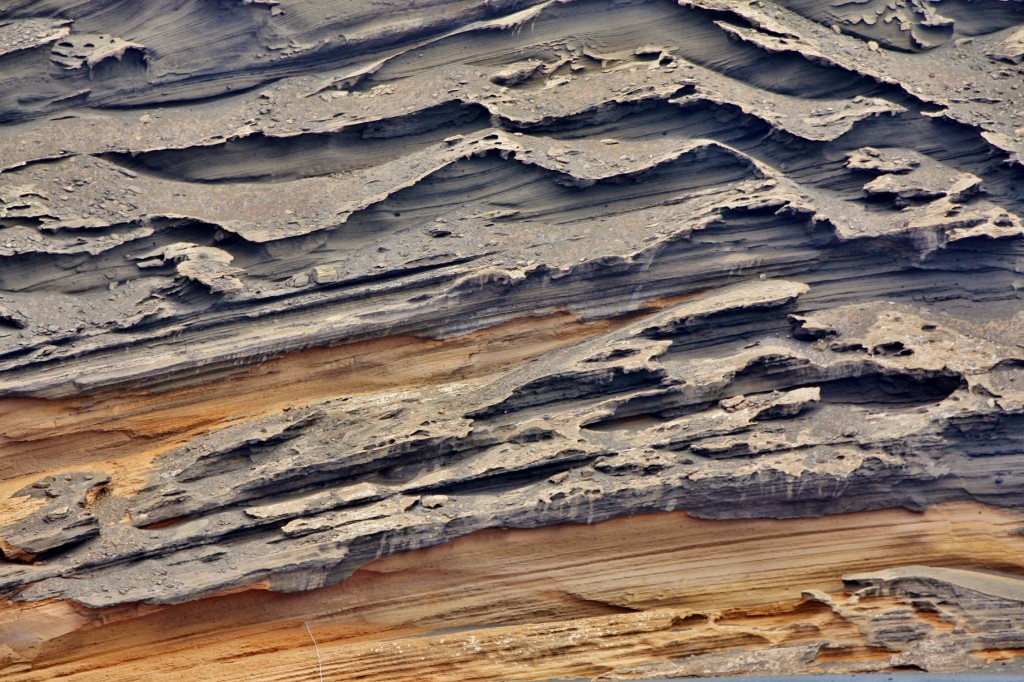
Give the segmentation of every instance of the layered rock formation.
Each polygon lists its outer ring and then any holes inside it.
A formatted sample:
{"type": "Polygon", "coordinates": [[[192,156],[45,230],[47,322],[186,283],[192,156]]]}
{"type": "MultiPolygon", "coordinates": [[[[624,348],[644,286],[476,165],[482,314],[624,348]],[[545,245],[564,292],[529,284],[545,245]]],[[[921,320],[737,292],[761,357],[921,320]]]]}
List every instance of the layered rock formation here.
{"type": "Polygon", "coordinates": [[[421,2],[59,2],[17,0],[0,10],[0,670],[10,680],[171,678],[197,670],[203,679],[614,679],[828,671],[966,671],[1009,663],[1024,650],[1024,318],[1019,290],[1024,284],[1024,4],[984,0],[826,2],[711,0],[428,0],[421,2]]]}

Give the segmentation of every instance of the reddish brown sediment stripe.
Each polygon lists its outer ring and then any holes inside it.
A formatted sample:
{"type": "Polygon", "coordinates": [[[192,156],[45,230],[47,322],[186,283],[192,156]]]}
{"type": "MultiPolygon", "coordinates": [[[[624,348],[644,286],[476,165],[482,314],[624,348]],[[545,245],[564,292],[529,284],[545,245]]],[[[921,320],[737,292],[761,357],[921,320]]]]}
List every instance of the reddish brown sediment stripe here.
{"type": "Polygon", "coordinates": [[[609,330],[613,322],[580,323],[574,315],[557,314],[546,317],[520,319],[461,337],[443,340],[399,336],[298,351],[240,368],[192,378],[186,386],[158,392],[138,388],[62,400],[23,398],[0,398],[0,418],[3,422],[0,454],[6,471],[14,476],[43,471],[48,460],[58,458],[63,465],[77,465],[181,442],[206,429],[254,417],[290,405],[297,406],[341,396],[480,376],[526,360],[560,346],[609,330]]]}
{"type": "MultiPolygon", "coordinates": [[[[881,645],[885,626],[912,625],[936,636],[961,626],[961,641],[982,635],[948,619],[970,606],[948,603],[936,614],[894,597],[867,597],[845,606],[843,575],[878,570],[906,562],[1024,574],[1024,538],[1015,532],[1024,522],[1022,514],[971,503],[949,503],[918,514],[899,509],[809,519],[707,521],[678,512],[622,518],[590,526],[565,525],[529,530],[485,530],[434,548],[401,553],[372,562],[342,584],[303,593],[279,594],[255,589],[168,607],[125,606],[93,611],[67,603],[4,603],[2,644],[15,648],[4,677],[13,681],[168,679],[201,669],[203,679],[305,680],[316,672],[316,660],[303,621],[310,623],[323,656],[326,677],[347,680],[524,680],[611,674],[712,654],[725,656],[713,665],[741,664],[743,655],[789,656],[793,647],[829,643],[805,663],[802,671],[887,669],[902,645],[881,645]],[[834,595],[838,607],[821,600],[826,593],[834,595]]],[[[977,664],[1017,653],[977,644],[977,664]]]]}
{"type": "Polygon", "coordinates": [[[476,332],[443,340],[406,336],[395,336],[294,352],[254,364],[181,380],[182,386],[157,392],[140,389],[127,389],[69,399],[0,398],[0,518],[13,519],[33,509],[37,501],[22,497],[10,500],[10,494],[42,476],[75,468],[102,466],[115,474],[112,485],[126,493],[142,484],[148,466],[157,455],[205,433],[274,412],[339,397],[439,383],[477,379],[513,367],[558,348],[610,331],[638,317],[669,306],[691,296],[678,296],[647,302],[638,313],[609,320],[582,321],[571,313],[523,317],[476,332]]]}

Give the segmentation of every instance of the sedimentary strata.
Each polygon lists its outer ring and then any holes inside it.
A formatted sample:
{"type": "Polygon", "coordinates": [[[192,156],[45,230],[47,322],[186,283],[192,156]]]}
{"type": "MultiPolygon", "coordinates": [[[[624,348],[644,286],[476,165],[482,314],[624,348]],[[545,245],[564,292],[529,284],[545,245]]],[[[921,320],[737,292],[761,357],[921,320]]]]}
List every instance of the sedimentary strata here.
{"type": "Polygon", "coordinates": [[[200,668],[207,679],[455,679],[641,678],[761,672],[967,670],[1009,662],[1021,652],[1024,459],[1024,224],[1024,11],[1019,3],[565,0],[382,2],[153,2],[139,8],[102,0],[72,6],[24,0],[0,9],[0,670],[10,679],[138,679],[200,668]]]}

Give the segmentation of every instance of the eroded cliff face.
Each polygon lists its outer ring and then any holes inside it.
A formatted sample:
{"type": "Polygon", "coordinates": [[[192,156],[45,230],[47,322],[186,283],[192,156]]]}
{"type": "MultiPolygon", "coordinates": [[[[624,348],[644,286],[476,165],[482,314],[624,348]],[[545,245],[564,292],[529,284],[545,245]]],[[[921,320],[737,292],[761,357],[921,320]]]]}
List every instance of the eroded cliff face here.
{"type": "Polygon", "coordinates": [[[534,680],[567,677],[615,679],[816,671],[963,671],[1006,663],[1024,651],[1024,317],[1019,290],[1024,283],[1024,4],[996,1],[495,0],[70,3],[24,0],[0,8],[0,668],[9,680],[229,679],[534,680]]]}

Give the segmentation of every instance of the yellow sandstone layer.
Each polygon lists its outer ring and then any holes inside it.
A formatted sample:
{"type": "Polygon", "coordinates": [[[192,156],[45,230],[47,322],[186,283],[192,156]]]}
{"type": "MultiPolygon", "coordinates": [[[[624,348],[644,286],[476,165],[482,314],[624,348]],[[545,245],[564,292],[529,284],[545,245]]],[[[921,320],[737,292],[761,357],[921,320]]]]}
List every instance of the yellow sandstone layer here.
{"type": "MultiPolygon", "coordinates": [[[[126,606],[93,611],[67,603],[4,603],[0,640],[15,644],[2,671],[10,681],[180,679],[201,670],[202,680],[317,680],[319,651],[325,680],[537,680],[572,676],[626,678],[661,672],[719,672],[890,669],[900,649],[869,644],[885,615],[905,612],[936,633],[952,631],[955,623],[889,596],[850,600],[840,576],[906,563],[1024,573],[1024,515],[971,503],[949,503],[918,514],[902,510],[884,510],[810,519],[708,521],[677,512],[618,519],[594,525],[482,531],[435,548],[388,556],[366,566],[342,584],[305,593],[277,594],[255,589],[169,607],[126,606]]],[[[978,649],[978,663],[1022,652],[978,649]]]]}

